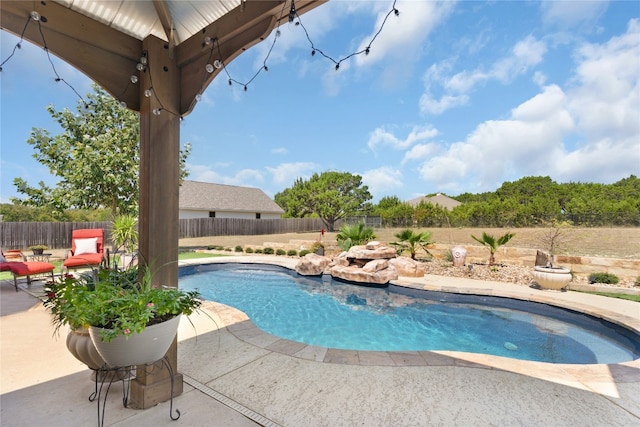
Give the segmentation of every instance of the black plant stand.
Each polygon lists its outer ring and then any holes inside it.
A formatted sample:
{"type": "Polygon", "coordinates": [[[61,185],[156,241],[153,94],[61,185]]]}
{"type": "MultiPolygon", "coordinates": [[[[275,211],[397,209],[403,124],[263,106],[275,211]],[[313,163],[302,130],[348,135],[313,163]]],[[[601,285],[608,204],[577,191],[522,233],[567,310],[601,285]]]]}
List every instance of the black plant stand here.
{"type": "MultiPolygon", "coordinates": [[[[136,368],[135,366],[117,367],[113,368],[109,367],[105,364],[102,368],[95,370],[95,388],[88,398],[90,402],[97,401],[98,427],[104,427],[105,412],[107,399],[111,386],[115,382],[122,381],[123,391],[123,396],[122,401],[125,408],[128,406],[130,383],[132,377],[131,372],[136,368]]],[[[176,415],[174,418],[173,409],[174,383],[174,376],[173,369],[166,355],[164,358],[156,362],[150,364],[144,365],[144,368],[157,369],[157,364],[160,363],[168,369],[171,381],[170,384],[170,404],[169,413],[170,419],[174,421],[180,418],[180,412],[177,408],[175,411],[176,415]]]]}

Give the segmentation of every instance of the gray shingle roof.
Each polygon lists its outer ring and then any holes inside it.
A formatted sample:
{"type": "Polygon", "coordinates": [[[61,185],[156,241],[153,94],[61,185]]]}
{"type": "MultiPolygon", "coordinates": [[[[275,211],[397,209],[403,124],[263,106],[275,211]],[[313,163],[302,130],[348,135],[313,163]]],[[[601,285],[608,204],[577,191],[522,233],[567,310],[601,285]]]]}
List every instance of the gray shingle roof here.
{"type": "Polygon", "coordinates": [[[253,212],[260,213],[276,213],[281,214],[285,211],[271,199],[261,190],[257,188],[226,185],[184,180],[179,191],[179,209],[218,211],[253,212]]]}

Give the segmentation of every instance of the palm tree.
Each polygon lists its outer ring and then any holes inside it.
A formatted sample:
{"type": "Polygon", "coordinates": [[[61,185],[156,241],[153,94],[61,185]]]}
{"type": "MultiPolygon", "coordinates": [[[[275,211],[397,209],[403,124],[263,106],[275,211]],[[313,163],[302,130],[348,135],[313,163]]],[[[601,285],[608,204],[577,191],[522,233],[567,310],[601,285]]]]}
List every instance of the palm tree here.
{"type": "Polygon", "coordinates": [[[410,229],[406,229],[393,235],[400,241],[389,243],[397,248],[398,254],[407,251],[410,253],[411,259],[416,260],[416,252],[419,247],[423,249],[429,256],[433,255],[428,251],[427,246],[433,243],[431,240],[431,232],[423,232],[417,233],[410,229]]]}
{"type": "Polygon", "coordinates": [[[515,233],[511,233],[509,232],[504,235],[500,237],[496,240],[494,236],[490,235],[483,231],[482,240],[472,235],[471,237],[483,245],[489,247],[490,253],[489,266],[493,266],[495,263],[495,253],[498,248],[506,243],[515,236],[515,233]]]}
{"type": "Polygon", "coordinates": [[[364,244],[376,238],[373,228],[365,226],[364,222],[359,222],[361,223],[351,225],[347,224],[343,225],[336,237],[338,244],[341,249],[346,251],[352,246],[364,244]]]}

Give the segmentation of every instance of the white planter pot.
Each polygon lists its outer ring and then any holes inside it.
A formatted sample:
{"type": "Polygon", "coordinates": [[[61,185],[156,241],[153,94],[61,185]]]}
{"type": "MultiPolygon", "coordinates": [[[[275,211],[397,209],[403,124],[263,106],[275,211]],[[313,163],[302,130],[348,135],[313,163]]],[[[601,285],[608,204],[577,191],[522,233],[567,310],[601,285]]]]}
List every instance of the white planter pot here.
{"type": "Polygon", "coordinates": [[[73,330],[71,330],[67,336],[66,342],[68,349],[73,356],[80,361],[85,364],[91,369],[96,370],[102,368],[105,363],[104,359],[101,357],[92,341],[88,329],[83,327],[73,330]]]}
{"type": "Polygon", "coordinates": [[[89,332],[92,340],[98,352],[104,359],[107,364],[112,368],[153,363],[163,358],[171,345],[176,335],[180,319],[179,315],[167,321],[150,326],[144,329],[141,333],[130,335],[128,339],[123,336],[119,336],[108,342],[102,341],[100,333],[102,328],[94,327],[90,327],[89,332]]]}
{"type": "Polygon", "coordinates": [[[572,278],[570,270],[566,268],[556,267],[553,268],[540,266],[534,266],[533,278],[542,289],[560,290],[564,288],[568,285],[572,278]]]}

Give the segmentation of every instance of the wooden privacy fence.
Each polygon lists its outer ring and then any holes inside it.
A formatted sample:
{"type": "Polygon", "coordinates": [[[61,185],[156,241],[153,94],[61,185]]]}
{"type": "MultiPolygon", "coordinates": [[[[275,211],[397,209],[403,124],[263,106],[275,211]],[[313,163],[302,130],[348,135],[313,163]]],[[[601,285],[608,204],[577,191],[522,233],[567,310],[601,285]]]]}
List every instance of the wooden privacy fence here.
{"type": "MultiPolygon", "coordinates": [[[[196,219],[179,219],[179,238],[186,238],[216,236],[249,235],[261,235],[318,231],[325,226],[319,218],[261,219],[208,218],[200,218],[196,219]]],[[[63,249],[71,247],[71,233],[73,229],[92,228],[103,228],[105,232],[105,242],[110,242],[110,236],[111,222],[0,222],[0,247],[9,249],[14,248],[24,249],[37,244],[45,244],[51,249],[63,249]]]]}

